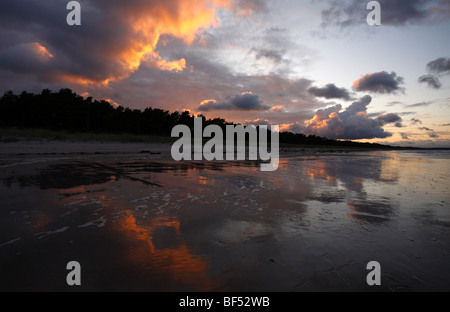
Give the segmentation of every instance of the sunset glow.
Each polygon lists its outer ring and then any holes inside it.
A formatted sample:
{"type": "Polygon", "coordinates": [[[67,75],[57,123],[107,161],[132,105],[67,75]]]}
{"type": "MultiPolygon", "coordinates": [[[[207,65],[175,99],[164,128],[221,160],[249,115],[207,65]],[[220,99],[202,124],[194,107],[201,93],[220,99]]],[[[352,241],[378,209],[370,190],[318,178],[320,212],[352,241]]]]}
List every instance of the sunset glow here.
{"type": "Polygon", "coordinates": [[[39,58],[44,61],[47,61],[54,57],[54,55],[49,52],[46,47],[42,46],[40,43],[36,42],[30,44],[30,48],[34,51],[39,58]]]}
{"type": "Polygon", "coordinates": [[[447,8],[442,0],[432,0],[428,6],[417,0],[395,5],[380,1],[385,21],[379,26],[370,26],[364,21],[368,11],[365,6],[355,5],[355,0],[346,0],[339,4],[332,0],[296,3],[288,1],[242,0],[96,1],[82,6],[82,26],[61,25],[65,12],[56,13],[60,0],[50,0],[46,6],[40,6],[36,0],[31,1],[38,8],[33,20],[27,20],[19,8],[23,0],[18,0],[16,7],[4,2],[1,6],[5,23],[0,30],[1,38],[15,38],[5,41],[0,53],[3,92],[10,90],[20,93],[24,90],[39,92],[43,89],[71,88],[79,94],[88,93],[94,98],[106,98],[125,107],[142,110],[150,106],[172,111],[186,109],[209,118],[223,118],[230,122],[243,123],[251,119],[266,124],[281,125],[281,130],[332,138],[413,146],[436,147],[450,146],[450,76],[447,37],[450,20],[447,8]],[[53,17],[45,23],[36,16],[53,17]]]}

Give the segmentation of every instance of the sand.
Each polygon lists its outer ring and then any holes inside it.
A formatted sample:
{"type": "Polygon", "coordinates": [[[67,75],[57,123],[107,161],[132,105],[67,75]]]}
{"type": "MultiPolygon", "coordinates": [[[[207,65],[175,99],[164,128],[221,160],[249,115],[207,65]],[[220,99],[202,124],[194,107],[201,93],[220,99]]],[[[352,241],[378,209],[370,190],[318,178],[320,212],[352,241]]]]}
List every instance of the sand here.
{"type": "Polygon", "coordinates": [[[450,245],[450,165],[448,152],[359,151],[301,150],[282,153],[279,170],[273,172],[261,172],[257,163],[248,161],[234,162],[175,162],[170,160],[170,144],[147,144],[36,142],[0,143],[0,261],[1,291],[254,291],[450,291],[450,245]],[[66,284],[67,264],[71,261],[79,261],[82,271],[82,285],[75,289],[66,284]],[[366,264],[375,260],[381,264],[381,286],[368,286],[366,264]]]}

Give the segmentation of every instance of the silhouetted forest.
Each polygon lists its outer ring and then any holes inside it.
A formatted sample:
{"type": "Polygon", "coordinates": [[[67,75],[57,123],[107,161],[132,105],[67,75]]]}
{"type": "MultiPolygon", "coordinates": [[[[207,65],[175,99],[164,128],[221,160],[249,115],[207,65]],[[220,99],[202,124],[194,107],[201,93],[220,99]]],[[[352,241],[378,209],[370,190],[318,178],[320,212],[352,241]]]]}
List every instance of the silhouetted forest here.
{"type": "MultiPolygon", "coordinates": [[[[194,123],[194,117],[188,111],[180,112],[170,112],[166,110],[150,108],[143,110],[125,108],[121,106],[115,107],[105,100],[95,100],[91,97],[85,98],[68,89],[61,89],[58,93],[45,89],[39,94],[28,93],[24,91],[20,95],[16,95],[11,91],[6,92],[0,100],[0,128],[29,128],[33,129],[64,130],[78,132],[88,132],[148,135],[170,136],[174,126],[181,124],[188,125],[192,130],[194,123]]],[[[289,144],[316,145],[377,147],[388,147],[380,144],[358,143],[350,141],[338,141],[316,136],[310,136],[283,131],[280,135],[280,143],[289,144]]],[[[213,124],[225,129],[226,125],[234,125],[220,118],[206,120],[204,116],[197,116],[203,118],[203,127],[213,124]]]]}

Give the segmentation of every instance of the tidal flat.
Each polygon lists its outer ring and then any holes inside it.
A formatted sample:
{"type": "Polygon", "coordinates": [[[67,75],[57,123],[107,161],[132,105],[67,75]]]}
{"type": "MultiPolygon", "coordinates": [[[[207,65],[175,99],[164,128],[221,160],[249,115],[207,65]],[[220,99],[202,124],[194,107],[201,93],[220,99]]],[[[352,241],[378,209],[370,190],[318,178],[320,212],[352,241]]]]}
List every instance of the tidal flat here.
{"type": "Polygon", "coordinates": [[[165,144],[81,144],[3,143],[0,147],[0,291],[207,291],[291,292],[312,291],[450,291],[450,151],[321,151],[306,150],[282,154],[278,171],[261,173],[258,161],[172,161],[165,144]],[[72,260],[81,264],[81,286],[71,287],[66,284],[67,265],[72,260]],[[372,260],[381,264],[381,286],[369,286],[365,279],[370,272],[366,267],[372,260]]]}

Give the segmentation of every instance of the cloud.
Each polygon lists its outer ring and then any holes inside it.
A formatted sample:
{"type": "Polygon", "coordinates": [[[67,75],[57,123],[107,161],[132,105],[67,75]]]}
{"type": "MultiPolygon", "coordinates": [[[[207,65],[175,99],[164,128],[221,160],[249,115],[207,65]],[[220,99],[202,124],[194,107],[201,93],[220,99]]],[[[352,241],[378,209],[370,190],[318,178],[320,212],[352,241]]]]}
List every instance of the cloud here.
{"type": "Polygon", "coordinates": [[[377,119],[369,118],[367,112],[367,106],[372,102],[372,98],[367,95],[353,103],[346,109],[342,112],[342,106],[338,105],[317,111],[312,119],[306,122],[301,130],[305,133],[326,137],[332,139],[345,139],[350,140],[363,139],[386,138],[393,135],[383,129],[384,125],[395,122],[400,122],[401,118],[395,114],[388,114],[380,116],[377,119]]]}
{"type": "Polygon", "coordinates": [[[387,114],[383,114],[377,117],[376,120],[377,120],[383,125],[391,124],[393,123],[395,127],[399,128],[403,128],[402,119],[399,114],[389,113],[387,114]]]}
{"type": "Polygon", "coordinates": [[[329,99],[338,99],[351,100],[351,97],[349,92],[344,88],[339,88],[337,87],[333,84],[327,84],[326,86],[322,88],[314,87],[309,88],[309,93],[314,96],[329,99]]]}
{"type": "Polygon", "coordinates": [[[69,27],[64,19],[67,15],[66,4],[63,0],[18,0],[14,1],[0,1],[0,64],[0,86],[4,90],[39,92],[46,87],[54,90],[69,87],[80,94],[87,92],[96,99],[110,99],[126,107],[141,109],[151,106],[173,111],[188,108],[195,112],[201,102],[207,99],[214,99],[220,104],[230,104],[233,99],[228,96],[239,95],[250,90],[265,102],[259,110],[240,110],[239,102],[231,110],[209,111],[208,117],[220,117],[232,121],[241,122],[246,119],[267,118],[279,125],[288,119],[305,121],[310,118],[311,112],[324,104],[309,94],[307,90],[311,85],[311,80],[288,74],[293,68],[299,55],[301,61],[312,54],[290,38],[289,29],[265,28],[255,22],[260,16],[258,12],[265,9],[265,0],[198,0],[194,1],[166,0],[110,0],[82,1],[82,27],[69,27]],[[269,64],[267,70],[239,71],[239,61],[231,63],[229,58],[236,59],[230,46],[243,48],[237,57],[246,56],[251,66],[256,59],[245,54],[253,47],[265,47],[259,54],[264,65],[269,64]],[[42,62],[27,45],[34,42],[45,48],[54,57],[42,62]],[[276,58],[277,52],[284,60],[273,67],[268,57],[276,58]],[[138,53],[147,42],[152,50],[146,55],[138,53]],[[294,57],[285,53],[295,50],[294,57]],[[249,41],[249,36],[259,38],[249,41]],[[255,13],[248,18],[242,18],[255,13]]]}
{"type": "Polygon", "coordinates": [[[234,12],[239,16],[247,17],[256,12],[263,12],[267,11],[267,6],[265,1],[263,0],[235,0],[231,6],[232,7],[234,12]]]}
{"type": "Polygon", "coordinates": [[[430,88],[439,89],[440,89],[442,85],[437,77],[433,75],[424,75],[420,77],[419,76],[418,82],[421,83],[427,83],[430,88]]]}
{"type": "Polygon", "coordinates": [[[259,60],[263,58],[267,59],[275,63],[281,63],[283,60],[283,56],[281,51],[265,49],[260,49],[252,48],[251,52],[255,53],[255,57],[258,61],[259,60]]]}
{"type": "Polygon", "coordinates": [[[437,59],[432,61],[427,64],[427,69],[430,73],[441,74],[450,74],[450,58],[439,58],[437,59]]]}
{"type": "Polygon", "coordinates": [[[272,112],[286,112],[286,108],[282,105],[278,105],[273,107],[269,110],[272,112]]]}
{"type": "Polygon", "coordinates": [[[438,77],[443,75],[450,74],[450,58],[445,58],[441,57],[436,59],[432,61],[427,64],[427,71],[431,74],[424,75],[418,78],[418,83],[427,83],[430,88],[436,89],[440,89],[442,85],[438,77]]]}
{"type": "Polygon", "coordinates": [[[408,134],[404,133],[400,133],[402,139],[405,140],[409,140],[409,138],[408,134]]]}
{"type": "Polygon", "coordinates": [[[188,65],[193,67],[194,71],[186,70],[179,73],[167,71],[161,71],[156,68],[144,67],[123,81],[111,83],[111,88],[105,88],[101,94],[97,87],[90,93],[97,98],[111,98],[125,106],[130,106],[134,108],[158,107],[173,111],[188,108],[195,112],[204,113],[209,118],[221,117],[229,121],[241,122],[258,118],[269,119],[276,124],[285,123],[287,118],[291,120],[306,120],[310,118],[312,111],[325,105],[309,94],[307,90],[313,81],[302,78],[291,79],[276,74],[266,75],[254,75],[240,74],[211,58],[209,51],[196,48],[191,49],[183,46],[179,49],[173,49],[174,53],[184,54],[188,65]],[[230,104],[236,95],[241,95],[247,91],[252,91],[253,95],[258,95],[264,109],[258,110],[240,110],[230,104]],[[203,107],[210,110],[199,111],[199,105],[206,100],[215,100],[203,107]],[[112,95],[113,92],[120,94],[121,98],[117,98],[112,95]],[[211,109],[220,104],[220,110],[211,109]]]}
{"type": "Polygon", "coordinates": [[[24,73],[31,73],[35,71],[43,70],[48,64],[54,56],[47,48],[38,42],[32,42],[28,43],[23,43],[8,47],[1,51],[0,52],[0,67],[7,70],[23,72],[24,73]]]}
{"type": "Polygon", "coordinates": [[[399,101],[391,101],[387,103],[387,106],[394,106],[403,104],[403,102],[399,101]]]}
{"type": "Polygon", "coordinates": [[[413,115],[417,113],[412,111],[411,111],[408,111],[404,112],[398,113],[399,116],[404,116],[413,115]]]}
{"type": "Polygon", "coordinates": [[[435,133],[435,131],[434,130],[427,127],[420,127],[417,129],[429,132],[428,135],[431,138],[439,138],[439,135],[435,133]]]}
{"type": "Polygon", "coordinates": [[[251,120],[246,120],[244,124],[246,125],[263,126],[271,126],[272,124],[269,120],[265,119],[257,118],[259,119],[251,120]]]}
{"type": "Polygon", "coordinates": [[[422,124],[422,121],[418,119],[414,118],[413,117],[410,121],[412,125],[421,124],[422,124]]]}
{"type": "MultiPolygon", "coordinates": [[[[179,39],[186,45],[191,45],[198,39],[198,34],[206,29],[219,26],[218,12],[221,8],[242,16],[246,16],[261,7],[260,1],[252,0],[201,0],[193,1],[171,0],[166,1],[146,0],[106,0],[86,1],[82,2],[82,25],[78,27],[70,27],[64,22],[67,15],[66,2],[59,0],[17,0],[0,2],[0,38],[12,37],[16,40],[9,40],[0,46],[4,53],[0,54],[0,68],[15,73],[28,73],[45,82],[61,82],[74,85],[102,84],[107,85],[112,82],[126,79],[142,66],[153,67],[161,71],[169,71],[182,72],[187,66],[185,58],[171,59],[161,54],[158,50],[162,36],[168,36],[179,39]],[[21,65],[21,61],[25,60],[26,45],[37,44],[53,56],[47,62],[46,66],[34,66],[32,71],[21,65]],[[21,52],[14,55],[14,51],[21,52]]],[[[41,50],[41,57],[45,57],[45,51],[41,50]]]]}
{"type": "Polygon", "coordinates": [[[428,106],[434,103],[434,101],[428,101],[424,102],[421,102],[413,104],[406,105],[405,107],[407,108],[424,107],[428,106]]]}
{"type": "MultiPolygon", "coordinates": [[[[276,73],[285,76],[296,74],[295,66],[304,68],[309,66],[318,53],[314,50],[304,44],[299,42],[296,38],[292,38],[291,29],[271,27],[263,29],[249,29],[244,26],[235,26],[236,28],[229,30],[227,34],[228,41],[234,46],[248,47],[251,44],[248,54],[253,57],[246,58],[246,60],[241,60],[240,63],[246,63],[251,72],[265,73],[267,74],[276,73]],[[236,32],[244,32],[246,36],[242,35],[236,36],[236,32]]],[[[256,21],[255,25],[259,25],[261,21],[256,21]]]]}
{"type": "Polygon", "coordinates": [[[284,132],[301,133],[305,133],[305,128],[303,123],[299,122],[295,122],[291,123],[287,123],[280,125],[280,132],[284,132]]]}
{"type": "Polygon", "coordinates": [[[210,100],[206,100],[202,102],[198,109],[203,112],[214,110],[235,110],[250,111],[267,110],[271,108],[263,104],[261,100],[258,95],[250,92],[245,92],[243,93],[230,98],[229,97],[227,101],[218,103],[215,99],[210,100]]]}
{"type": "Polygon", "coordinates": [[[381,115],[377,117],[377,121],[378,119],[382,124],[386,124],[399,122],[403,120],[402,119],[398,114],[391,113],[386,114],[382,115],[381,115]]]}
{"type": "Polygon", "coordinates": [[[383,72],[372,73],[362,76],[357,80],[353,84],[353,89],[360,92],[364,91],[369,92],[384,94],[394,94],[400,91],[405,90],[399,86],[404,83],[404,79],[398,75],[394,72],[389,73],[385,71],[381,71],[383,72]]]}
{"type": "MultiPolygon", "coordinates": [[[[377,0],[380,4],[382,12],[381,17],[381,21],[382,25],[396,26],[400,26],[408,24],[434,24],[439,22],[450,16],[450,3],[446,0],[377,0]]],[[[322,26],[336,25],[342,28],[361,25],[365,25],[367,15],[369,12],[366,8],[368,1],[352,0],[330,0],[327,5],[327,9],[322,10],[322,26]]]]}

